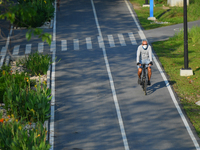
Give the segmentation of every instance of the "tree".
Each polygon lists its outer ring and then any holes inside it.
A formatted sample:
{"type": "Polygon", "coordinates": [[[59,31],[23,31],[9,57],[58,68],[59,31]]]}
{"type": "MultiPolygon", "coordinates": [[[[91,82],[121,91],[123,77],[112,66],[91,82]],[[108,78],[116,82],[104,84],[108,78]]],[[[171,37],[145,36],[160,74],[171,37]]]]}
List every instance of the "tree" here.
{"type": "MultiPolygon", "coordinates": [[[[52,4],[52,0],[18,0],[18,2],[17,3],[13,1],[7,0],[0,0],[0,19],[2,20],[6,19],[10,24],[10,26],[14,24],[14,25],[18,26],[27,27],[28,29],[27,33],[26,34],[26,39],[29,40],[31,39],[32,35],[37,36],[43,41],[46,41],[50,46],[52,37],[50,33],[44,33],[42,29],[36,27],[40,26],[46,21],[53,17],[54,12],[54,8],[52,4]]],[[[3,35],[2,30],[0,30],[1,34],[2,35],[3,35]]],[[[9,55],[11,55],[10,52],[9,55]]]]}

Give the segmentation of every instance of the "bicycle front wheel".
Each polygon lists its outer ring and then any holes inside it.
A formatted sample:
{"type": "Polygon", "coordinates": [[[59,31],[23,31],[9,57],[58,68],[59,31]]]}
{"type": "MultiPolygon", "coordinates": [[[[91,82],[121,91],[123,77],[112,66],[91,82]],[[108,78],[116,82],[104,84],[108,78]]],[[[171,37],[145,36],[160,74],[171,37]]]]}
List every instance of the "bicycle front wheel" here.
{"type": "Polygon", "coordinates": [[[147,95],[147,80],[144,80],[144,85],[143,83],[144,89],[143,87],[145,95],[147,95]]]}

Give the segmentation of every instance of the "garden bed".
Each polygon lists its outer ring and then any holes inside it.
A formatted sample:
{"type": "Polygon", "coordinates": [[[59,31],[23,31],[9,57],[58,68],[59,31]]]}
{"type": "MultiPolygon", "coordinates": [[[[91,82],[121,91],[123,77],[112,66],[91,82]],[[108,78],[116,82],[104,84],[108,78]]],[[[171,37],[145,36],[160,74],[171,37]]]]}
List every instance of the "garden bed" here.
{"type": "Polygon", "coordinates": [[[1,86],[4,85],[5,89],[3,96],[3,103],[0,104],[0,149],[13,149],[17,148],[26,149],[38,149],[39,147],[45,150],[51,148],[47,140],[48,138],[48,121],[50,117],[50,110],[51,90],[49,89],[50,81],[50,63],[51,57],[47,55],[42,55],[35,53],[24,59],[19,61],[20,62],[12,61],[9,66],[5,66],[1,69],[0,74],[0,82],[1,86]],[[31,64],[34,62],[41,62],[34,65],[31,64]],[[9,142],[5,141],[9,140],[9,142]]]}

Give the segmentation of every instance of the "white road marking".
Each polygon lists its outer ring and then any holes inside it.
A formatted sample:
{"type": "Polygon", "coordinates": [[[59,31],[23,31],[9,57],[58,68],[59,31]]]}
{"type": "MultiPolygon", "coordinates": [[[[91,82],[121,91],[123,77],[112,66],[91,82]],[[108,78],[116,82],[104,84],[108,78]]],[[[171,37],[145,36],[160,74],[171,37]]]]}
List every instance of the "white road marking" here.
{"type": "Polygon", "coordinates": [[[5,56],[4,54],[1,58],[0,65],[0,67],[2,67],[5,57],[5,56]]]}
{"type": "Polygon", "coordinates": [[[6,55],[6,47],[2,47],[0,56],[2,56],[6,55]]]}
{"type": "MultiPolygon", "coordinates": [[[[116,93],[114,83],[112,76],[112,75],[109,64],[107,57],[105,46],[102,46],[102,44],[101,44],[104,58],[107,70],[107,71],[109,78],[111,88],[114,102],[117,114],[119,124],[120,128],[123,141],[125,150],[129,150],[129,147],[124,126],[121,114],[116,93]]],[[[98,31],[100,38],[101,36],[102,42],[103,40],[103,39],[101,31],[98,20],[96,13],[96,11],[94,5],[93,0],[91,0],[91,2],[92,6],[95,19],[96,24],[98,31]]]]}
{"type": "Polygon", "coordinates": [[[67,40],[61,40],[61,51],[67,51],[67,40]]]}
{"type": "Polygon", "coordinates": [[[18,55],[19,53],[19,49],[20,45],[16,45],[15,47],[14,45],[13,55],[18,55]]]}
{"type": "Polygon", "coordinates": [[[92,46],[91,37],[87,37],[86,39],[87,49],[92,49],[92,46]]]}
{"type": "Polygon", "coordinates": [[[10,56],[6,56],[6,58],[5,65],[8,66],[9,64],[10,56]]]}
{"type": "Polygon", "coordinates": [[[43,41],[42,43],[38,43],[38,51],[39,53],[43,53],[44,45],[43,41]]]}
{"type": "Polygon", "coordinates": [[[130,40],[132,44],[133,45],[137,45],[136,39],[135,38],[132,32],[131,32],[129,33],[128,33],[130,40]]]}
{"type": "MultiPolygon", "coordinates": [[[[156,58],[153,53],[153,59],[162,77],[165,82],[167,88],[169,92],[173,102],[183,122],[190,136],[190,137],[192,140],[197,150],[200,150],[199,144],[198,143],[188,123],[185,116],[184,115],[176,99],[172,89],[165,75],[163,70],[161,68],[156,58]]],[[[146,40],[146,38],[142,30],[141,29],[141,28],[136,19],[127,1],[128,0],[124,0],[134,20],[137,26],[139,31],[139,35],[140,35],[142,40],[146,40]]]]}
{"type": "Polygon", "coordinates": [[[0,70],[2,66],[4,61],[5,57],[8,47],[10,41],[10,37],[12,33],[13,27],[13,25],[11,25],[11,28],[8,36],[7,39],[5,47],[3,49],[3,53],[1,53],[2,58],[1,56],[0,68],[0,70]]]}
{"type": "Polygon", "coordinates": [[[73,40],[74,44],[74,50],[79,50],[79,40],[77,39],[75,39],[73,40]]]}
{"type": "Polygon", "coordinates": [[[115,47],[115,45],[114,40],[112,35],[108,35],[108,39],[109,41],[110,47],[115,47]]]}
{"type": "Polygon", "coordinates": [[[124,39],[123,34],[118,34],[118,36],[121,46],[126,46],[126,43],[124,39]]]}
{"type": "Polygon", "coordinates": [[[102,48],[106,47],[105,46],[103,40],[101,36],[96,37],[98,38],[99,47],[102,48]]]}
{"type": "Polygon", "coordinates": [[[31,50],[32,44],[26,44],[25,54],[30,54],[31,52],[31,50]]]}
{"type": "Polygon", "coordinates": [[[55,0],[54,5],[55,3],[54,8],[55,8],[54,13],[54,19],[53,36],[53,45],[51,42],[51,50],[53,51],[52,58],[52,66],[51,83],[51,97],[52,95],[51,104],[51,114],[50,123],[50,127],[49,142],[51,146],[50,150],[54,150],[54,129],[55,113],[55,63],[56,47],[56,11],[57,1],[55,0]]]}
{"type": "Polygon", "coordinates": [[[53,52],[55,49],[56,41],[51,41],[50,51],[53,52]]]}
{"type": "Polygon", "coordinates": [[[142,30],[141,30],[139,31],[138,32],[138,33],[140,37],[142,40],[142,41],[146,40],[146,38],[142,30]]]}

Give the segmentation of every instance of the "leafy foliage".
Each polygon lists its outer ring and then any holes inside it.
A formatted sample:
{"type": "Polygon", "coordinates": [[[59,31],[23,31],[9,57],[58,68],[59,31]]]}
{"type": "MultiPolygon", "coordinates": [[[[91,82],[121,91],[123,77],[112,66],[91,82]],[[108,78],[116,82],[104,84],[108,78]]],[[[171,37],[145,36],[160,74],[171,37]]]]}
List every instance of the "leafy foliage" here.
{"type": "Polygon", "coordinates": [[[34,53],[23,59],[19,60],[18,65],[21,64],[30,71],[32,75],[40,75],[38,74],[42,75],[47,74],[48,67],[51,62],[51,58],[48,54],[44,55],[40,54],[37,52],[35,53],[34,53]]]}
{"type": "Polygon", "coordinates": [[[4,78],[6,86],[6,90],[3,97],[3,101],[5,105],[4,107],[9,115],[14,114],[15,117],[19,119],[22,117],[32,122],[40,121],[42,123],[50,117],[46,115],[50,114],[50,106],[49,101],[51,100],[50,93],[51,95],[51,90],[47,88],[45,82],[42,86],[41,83],[40,84],[34,86],[36,87],[36,92],[35,90],[31,90],[30,85],[30,81],[28,77],[27,77],[23,79],[25,80],[18,84],[18,80],[16,80],[15,76],[9,76],[9,79],[7,73],[5,73],[4,78]]]}
{"type": "Polygon", "coordinates": [[[50,145],[46,140],[46,136],[47,132],[46,130],[40,122],[36,123],[35,127],[33,128],[27,129],[27,126],[30,126],[22,120],[18,121],[17,119],[13,118],[11,119],[8,120],[10,121],[5,121],[1,123],[0,124],[0,149],[5,150],[48,150],[50,149],[50,145]]]}
{"type": "Polygon", "coordinates": [[[32,35],[32,34],[37,35],[43,40],[41,41],[46,41],[50,46],[52,37],[49,33],[43,33],[43,30],[35,28],[38,27],[39,27],[44,24],[45,20],[46,21],[52,20],[50,19],[53,18],[54,12],[54,8],[52,4],[52,0],[19,0],[17,4],[14,4],[14,2],[8,0],[4,0],[1,5],[0,15],[0,19],[5,19],[16,26],[25,27],[27,27],[29,30],[26,35],[26,37],[29,41],[32,35]],[[4,7],[2,10],[2,6],[4,7]]]}

